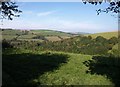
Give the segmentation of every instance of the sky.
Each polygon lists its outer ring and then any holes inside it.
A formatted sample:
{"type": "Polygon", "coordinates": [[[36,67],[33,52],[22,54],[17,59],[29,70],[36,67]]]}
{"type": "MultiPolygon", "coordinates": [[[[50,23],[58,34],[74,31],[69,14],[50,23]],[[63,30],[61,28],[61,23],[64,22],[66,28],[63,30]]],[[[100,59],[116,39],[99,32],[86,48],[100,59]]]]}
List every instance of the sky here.
{"type": "MultiPolygon", "coordinates": [[[[86,4],[86,5],[81,2],[17,2],[18,5],[20,10],[22,10],[22,12],[18,18],[14,18],[12,21],[8,20],[3,20],[3,25],[0,27],[5,28],[22,29],[28,29],[26,30],[35,29],[43,29],[56,30],[66,32],[80,32],[93,33],[104,32],[113,31],[117,31],[118,29],[118,19],[112,16],[113,15],[112,13],[106,14],[107,13],[102,13],[99,15],[98,16],[96,10],[100,8],[103,9],[107,7],[108,5],[108,3],[104,3],[100,5],[95,6],[90,4],[86,4]]],[[[115,16],[117,16],[116,14],[115,16]]]]}

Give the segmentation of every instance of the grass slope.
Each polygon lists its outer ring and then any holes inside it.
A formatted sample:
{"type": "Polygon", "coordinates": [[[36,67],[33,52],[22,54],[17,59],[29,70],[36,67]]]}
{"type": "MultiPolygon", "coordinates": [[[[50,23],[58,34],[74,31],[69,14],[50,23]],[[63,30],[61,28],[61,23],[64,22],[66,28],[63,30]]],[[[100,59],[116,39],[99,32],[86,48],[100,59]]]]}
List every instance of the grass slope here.
{"type": "Polygon", "coordinates": [[[67,64],[63,64],[59,69],[52,72],[47,72],[41,76],[37,79],[35,80],[38,81],[43,85],[47,85],[45,84],[50,85],[112,85],[112,81],[111,83],[110,80],[106,78],[106,76],[99,75],[93,74],[95,75],[92,75],[88,73],[86,73],[86,70],[88,70],[88,66],[87,68],[83,63],[83,62],[88,60],[92,58],[93,57],[88,55],[74,54],[69,54],[71,53],[67,54],[71,57],[69,57],[69,62],[68,60],[67,64]]]}
{"type": "MultiPolygon", "coordinates": [[[[96,38],[98,36],[102,36],[108,39],[112,37],[118,37],[118,32],[117,31],[115,32],[107,32],[101,33],[91,34],[89,35],[93,37],[91,38],[96,38]]],[[[88,34],[87,36],[89,36],[88,34]]]]}
{"type": "Polygon", "coordinates": [[[44,52],[28,50],[16,51],[18,50],[13,50],[13,51],[7,52],[7,54],[6,56],[6,52],[4,52],[3,57],[3,84],[6,85],[12,84],[13,85],[31,85],[29,86],[38,85],[113,85],[113,83],[105,76],[107,75],[102,75],[86,73],[86,72],[89,68],[83,62],[87,61],[92,59],[92,56],[87,55],[75,54],[71,53],[55,52],[44,52]]]}
{"type": "Polygon", "coordinates": [[[2,35],[11,35],[22,34],[22,31],[20,30],[5,30],[5,29],[2,31],[2,35]]]}

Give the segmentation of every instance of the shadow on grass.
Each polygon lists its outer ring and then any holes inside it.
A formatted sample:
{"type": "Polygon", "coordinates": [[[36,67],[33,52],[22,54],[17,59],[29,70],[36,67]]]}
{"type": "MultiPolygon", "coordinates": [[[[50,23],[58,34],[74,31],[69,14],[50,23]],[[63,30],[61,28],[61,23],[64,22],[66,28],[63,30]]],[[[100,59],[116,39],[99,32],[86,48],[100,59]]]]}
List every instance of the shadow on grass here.
{"type": "Polygon", "coordinates": [[[102,75],[106,75],[108,79],[110,79],[115,85],[116,86],[120,85],[120,58],[110,57],[96,56],[95,56],[91,59],[93,60],[89,60],[82,63],[84,64],[88,67],[90,68],[85,72],[88,73],[102,75]]]}
{"type": "Polygon", "coordinates": [[[2,62],[3,72],[3,84],[2,82],[3,86],[1,87],[6,87],[7,85],[7,87],[12,85],[16,87],[21,86],[21,87],[24,86],[32,87],[35,86],[40,85],[40,83],[31,81],[34,79],[35,79],[39,76],[45,73],[46,72],[55,70],[55,69],[59,68],[60,64],[62,63],[66,63],[68,58],[68,55],[60,54],[54,54],[50,53],[38,54],[34,55],[36,54],[23,53],[25,54],[15,54],[3,55],[2,61],[3,63],[2,62]]]}

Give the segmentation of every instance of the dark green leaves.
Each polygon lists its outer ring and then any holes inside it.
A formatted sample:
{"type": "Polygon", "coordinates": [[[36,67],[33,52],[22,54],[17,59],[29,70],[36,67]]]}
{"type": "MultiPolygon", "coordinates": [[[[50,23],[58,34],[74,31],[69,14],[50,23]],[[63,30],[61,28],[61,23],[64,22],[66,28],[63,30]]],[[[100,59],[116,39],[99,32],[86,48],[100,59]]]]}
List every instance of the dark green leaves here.
{"type": "Polygon", "coordinates": [[[14,16],[15,17],[19,17],[20,16],[19,13],[23,12],[20,10],[18,10],[18,7],[15,2],[1,2],[0,13],[1,11],[1,18],[3,19],[8,18],[6,19],[12,20],[14,16]]]}

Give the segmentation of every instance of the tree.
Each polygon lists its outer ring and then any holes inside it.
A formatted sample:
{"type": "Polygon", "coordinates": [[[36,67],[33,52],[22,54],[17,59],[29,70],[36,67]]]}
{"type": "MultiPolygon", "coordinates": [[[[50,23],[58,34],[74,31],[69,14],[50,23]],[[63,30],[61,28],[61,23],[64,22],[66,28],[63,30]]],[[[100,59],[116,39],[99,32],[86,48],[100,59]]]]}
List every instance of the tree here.
{"type": "Polygon", "coordinates": [[[107,42],[107,39],[101,36],[98,36],[94,39],[98,42],[107,42]]]}
{"type": "Polygon", "coordinates": [[[0,10],[1,16],[0,14],[1,18],[1,19],[5,19],[8,18],[6,19],[12,20],[14,16],[15,17],[19,17],[20,15],[18,14],[22,12],[22,11],[18,9],[18,5],[14,2],[11,2],[7,0],[8,1],[3,0],[0,0],[0,10]]]}
{"type": "Polygon", "coordinates": [[[2,42],[2,49],[11,48],[14,46],[10,44],[12,43],[11,42],[6,40],[7,39],[3,39],[2,42]]]}
{"type": "Polygon", "coordinates": [[[117,37],[113,37],[108,40],[110,44],[116,45],[114,44],[118,43],[118,38],[117,37]]]}
{"type": "MultiPolygon", "coordinates": [[[[120,13],[120,1],[118,0],[112,1],[111,3],[111,0],[104,0],[104,1],[109,3],[109,7],[108,7],[104,9],[98,9],[97,12],[98,16],[101,12],[110,13],[108,12],[116,13],[120,13]]],[[[89,3],[95,5],[102,4],[103,0],[97,0],[99,1],[95,0],[91,1],[93,0],[82,0],[84,4],[89,3]]]]}

